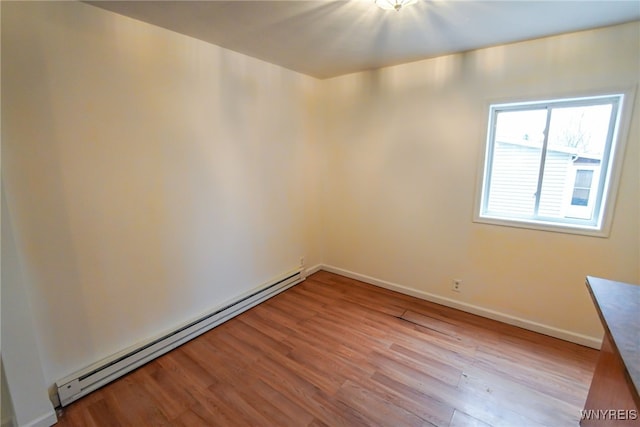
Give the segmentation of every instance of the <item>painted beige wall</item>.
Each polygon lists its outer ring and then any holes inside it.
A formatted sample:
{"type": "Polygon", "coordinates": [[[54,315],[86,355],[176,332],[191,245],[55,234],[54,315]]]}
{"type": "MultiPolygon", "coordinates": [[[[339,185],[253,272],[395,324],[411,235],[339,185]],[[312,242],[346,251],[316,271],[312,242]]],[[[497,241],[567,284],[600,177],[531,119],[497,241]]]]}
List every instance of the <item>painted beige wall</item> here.
{"type": "Polygon", "coordinates": [[[339,77],[323,83],[328,105],[326,131],[329,153],[326,198],[326,264],[415,290],[589,337],[600,337],[601,326],[584,284],[586,274],[623,281],[638,282],[639,238],[639,108],[636,102],[610,238],[597,238],[472,223],[479,162],[485,142],[489,102],[590,94],[596,92],[634,87],[639,79],[640,33],[638,22],[614,27],[512,44],[339,77]],[[463,279],[463,292],[457,294],[450,290],[452,278],[463,279]]]}
{"type": "Polygon", "coordinates": [[[319,263],[314,158],[317,146],[313,136],[316,80],[224,49],[77,2],[30,3],[20,2],[2,4],[2,108],[3,176],[17,247],[25,266],[25,281],[33,309],[34,322],[47,385],[78,369],[178,325],[298,266],[300,256],[306,256],[307,265],[319,263]]]}

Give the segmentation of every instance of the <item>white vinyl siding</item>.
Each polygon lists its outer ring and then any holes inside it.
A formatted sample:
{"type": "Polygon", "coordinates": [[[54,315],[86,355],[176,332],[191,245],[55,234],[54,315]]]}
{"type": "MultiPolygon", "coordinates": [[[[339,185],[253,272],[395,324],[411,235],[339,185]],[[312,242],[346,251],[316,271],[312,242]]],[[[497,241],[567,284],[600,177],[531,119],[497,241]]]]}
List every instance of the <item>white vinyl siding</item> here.
{"type": "Polygon", "coordinates": [[[541,150],[531,147],[501,142],[497,142],[494,147],[494,159],[491,177],[492,190],[488,199],[487,212],[506,213],[523,217],[532,215],[535,205],[535,194],[537,187],[541,150]]]}
{"type": "Polygon", "coordinates": [[[567,196],[565,188],[568,175],[572,165],[572,156],[568,153],[549,150],[547,153],[547,160],[545,164],[544,177],[541,194],[539,210],[539,215],[543,217],[548,217],[561,218],[565,217],[564,201],[567,196]]]}
{"type": "MultiPolygon", "coordinates": [[[[541,149],[521,145],[502,142],[496,142],[494,150],[494,159],[491,180],[492,190],[489,196],[487,212],[508,213],[523,217],[531,216],[534,212],[541,153],[541,149]]],[[[547,155],[538,215],[550,217],[563,217],[563,205],[567,196],[566,184],[569,172],[572,165],[572,156],[568,153],[549,150],[547,155]]]]}

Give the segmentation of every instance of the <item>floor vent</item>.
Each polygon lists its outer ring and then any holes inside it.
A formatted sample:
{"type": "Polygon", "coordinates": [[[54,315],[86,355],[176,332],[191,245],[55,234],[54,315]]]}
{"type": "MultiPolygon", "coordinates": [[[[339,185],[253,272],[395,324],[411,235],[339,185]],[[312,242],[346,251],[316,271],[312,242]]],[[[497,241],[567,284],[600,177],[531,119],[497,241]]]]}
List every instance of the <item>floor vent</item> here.
{"type": "Polygon", "coordinates": [[[65,406],[127,373],[232,318],[275,295],[301,282],[304,278],[302,269],[288,274],[245,295],[232,302],[173,331],[140,346],[112,356],[56,382],[57,391],[61,406],[65,406]]]}

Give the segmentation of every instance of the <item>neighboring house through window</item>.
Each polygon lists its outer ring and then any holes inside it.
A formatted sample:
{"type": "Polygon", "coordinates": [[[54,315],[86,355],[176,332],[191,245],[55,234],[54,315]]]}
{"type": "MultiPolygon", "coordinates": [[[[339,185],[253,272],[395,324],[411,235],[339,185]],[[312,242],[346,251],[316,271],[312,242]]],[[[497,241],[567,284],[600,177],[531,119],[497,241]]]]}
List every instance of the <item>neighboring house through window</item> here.
{"type": "Polygon", "coordinates": [[[540,102],[501,104],[491,105],[481,190],[478,199],[477,221],[508,225],[597,234],[604,231],[604,216],[612,191],[614,161],[621,145],[618,141],[620,117],[624,96],[620,94],[585,98],[562,99],[540,102]]]}

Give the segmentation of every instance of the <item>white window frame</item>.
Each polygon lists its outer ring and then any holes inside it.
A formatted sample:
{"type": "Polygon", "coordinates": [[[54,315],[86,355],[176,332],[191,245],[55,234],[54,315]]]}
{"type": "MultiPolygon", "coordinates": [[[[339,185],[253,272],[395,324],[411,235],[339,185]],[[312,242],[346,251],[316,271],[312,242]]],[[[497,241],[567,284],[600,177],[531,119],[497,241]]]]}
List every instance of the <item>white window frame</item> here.
{"type": "Polygon", "coordinates": [[[635,88],[622,91],[613,91],[608,93],[577,97],[551,98],[543,100],[493,103],[488,103],[488,128],[483,153],[480,160],[473,221],[479,223],[565,233],[605,237],[609,236],[626,142],[635,91],[635,88]],[[596,207],[597,211],[592,221],[574,220],[568,218],[559,220],[555,218],[514,217],[496,215],[487,212],[488,190],[495,128],[497,112],[504,111],[540,108],[541,106],[590,105],[593,100],[606,100],[613,99],[617,101],[617,111],[610,124],[608,148],[602,162],[602,171],[599,182],[594,187],[600,194],[596,207]]]}

